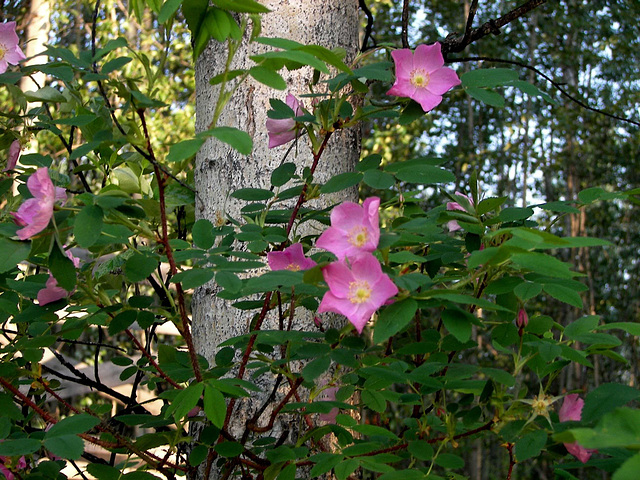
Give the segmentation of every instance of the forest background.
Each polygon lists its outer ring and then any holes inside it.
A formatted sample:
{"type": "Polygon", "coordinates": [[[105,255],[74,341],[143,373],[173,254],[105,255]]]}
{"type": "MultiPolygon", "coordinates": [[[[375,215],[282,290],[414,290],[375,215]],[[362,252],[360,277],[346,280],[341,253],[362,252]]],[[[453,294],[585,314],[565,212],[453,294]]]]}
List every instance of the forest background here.
{"type": "MultiPolygon", "coordinates": [[[[532,97],[506,85],[495,88],[505,99],[493,97],[481,102],[461,90],[454,90],[436,110],[402,126],[394,119],[369,120],[363,127],[362,158],[378,153],[384,163],[420,157],[448,158],[447,166],[455,175],[455,182],[445,187],[450,194],[460,191],[470,194],[470,187],[477,179],[479,191],[486,197],[506,197],[504,207],[547,206],[535,210],[535,219],[557,236],[606,238],[612,244],[605,247],[560,249],[558,255],[583,275],[585,288],[578,301],[546,293],[527,302],[528,315],[550,315],[564,327],[586,315],[599,315],[602,323],[637,322],[640,313],[639,202],[632,196],[607,200],[605,192],[628,192],[640,188],[640,163],[638,125],[624,119],[640,119],[639,44],[636,19],[640,17],[640,3],[615,1],[564,1],[547,3],[501,29],[500,35],[488,36],[468,47],[452,64],[461,75],[478,67],[509,67],[545,93],[532,97]],[[606,198],[578,209],[562,204],[579,199],[586,203],[597,198],[606,198]]],[[[195,89],[191,37],[180,12],[170,31],[158,18],[162,11],[160,2],[156,11],[140,1],[102,1],[98,35],[101,45],[122,35],[133,52],[140,52],[135,61],[113,61],[102,73],[120,72],[112,88],[136,90],[134,78],[149,76],[144,63],[159,66],[152,75],[154,101],[170,104],[160,115],[150,116],[146,126],[158,157],[170,156],[170,146],[194,135],[195,89]],[[171,55],[163,48],[171,31],[171,55]]],[[[53,56],[66,49],[78,56],[92,48],[94,2],[2,2],[2,21],[16,21],[19,39],[46,38],[28,43],[24,50],[30,58],[45,42],[53,56]]],[[[555,393],[590,390],[615,381],[637,389],[639,362],[637,336],[624,334],[618,349],[591,356],[592,368],[576,362],[561,371],[554,383],[555,393]]],[[[409,47],[441,40],[452,32],[464,32],[470,3],[440,1],[434,2],[407,1],[409,47]]],[[[403,2],[370,1],[361,15],[364,49],[386,44],[401,47],[403,2]]],[[[462,445],[466,476],[475,479],[502,478],[507,460],[502,446],[479,439],[462,445]]],[[[40,165],[41,157],[59,158],[68,147],[58,135],[36,136],[26,140],[23,165],[40,165]]],[[[69,358],[97,365],[112,357],[105,349],[94,348],[102,341],[102,327],[97,327],[98,340],[69,342],[60,350],[69,358]]],[[[179,229],[194,222],[194,194],[176,181],[167,195],[179,229]]],[[[111,170],[110,179],[143,195],[154,187],[145,183],[145,172],[130,167],[111,170]]],[[[33,90],[33,86],[7,83],[0,93],[1,110],[8,119],[16,109],[17,91],[33,90]]],[[[516,6],[515,2],[481,2],[475,18],[478,24],[498,17],[516,6]]],[[[420,201],[426,210],[449,200],[441,190],[427,186],[420,201]]],[[[188,185],[193,181],[192,164],[185,158],[175,162],[170,173],[188,185]]],[[[545,460],[526,466],[526,478],[550,478],[552,465],[545,460]]],[[[32,76],[42,87],[47,81],[47,71],[63,77],[60,65],[51,65],[32,76]]],[[[69,156],[60,165],[60,173],[71,169],[92,147],[69,156]]],[[[398,190],[374,190],[384,203],[393,200],[398,190]]],[[[102,179],[88,170],[85,180],[94,191],[102,179]]],[[[70,175],[68,190],[82,191],[79,177],[70,175]]],[[[478,363],[490,362],[493,352],[487,347],[477,358],[478,363]]],[[[4,204],[5,221],[19,203],[11,200],[4,204]]],[[[8,149],[16,136],[2,135],[0,149],[8,149]]],[[[106,278],[115,292],[122,288],[120,278],[106,278]]],[[[360,187],[360,199],[373,193],[369,184],[360,187]]],[[[123,335],[118,346],[126,349],[131,339],[123,335]]],[[[12,182],[2,181],[3,194],[11,191],[12,182]]],[[[11,338],[13,326],[6,322],[7,338],[11,338]]],[[[581,471],[577,478],[589,478],[590,473],[581,471]]],[[[91,403],[87,396],[79,405],[91,403]]],[[[39,101],[32,96],[21,101],[39,101]]]]}

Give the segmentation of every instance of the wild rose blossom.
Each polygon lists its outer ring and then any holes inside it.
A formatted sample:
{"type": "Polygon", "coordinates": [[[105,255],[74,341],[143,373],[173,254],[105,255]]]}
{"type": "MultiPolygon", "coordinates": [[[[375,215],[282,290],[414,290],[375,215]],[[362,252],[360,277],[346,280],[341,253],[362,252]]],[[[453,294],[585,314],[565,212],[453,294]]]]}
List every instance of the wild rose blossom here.
{"type": "MultiPolygon", "coordinates": [[[[559,418],[560,422],[575,421],[580,421],[584,404],[584,400],[580,399],[578,394],[570,394],[565,397],[559,412],[559,418]]],[[[572,443],[563,443],[568,452],[574,456],[583,463],[587,462],[593,453],[597,453],[597,450],[584,448],[576,442],[572,443]]]]}
{"type": "Polygon", "coordinates": [[[379,222],[379,211],[380,199],[376,197],[368,197],[361,206],[352,202],[345,202],[333,209],[330,217],[332,226],[321,234],[316,243],[317,247],[327,250],[334,254],[341,260],[347,257],[351,259],[373,252],[377,247],[380,235],[379,222]]]}
{"type": "Polygon", "coordinates": [[[419,103],[425,112],[428,112],[437,106],[442,100],[442,95],[455,86],[459,85],[461,82],[454,70],[448,67],[444,67],[444,61],[441,51],[441,44],[437,42],[431,45],[419,45],[413,54],[410,49],[395,49],[391,54],[395,64],[396,80],[394,84],[387,94],[402,97],[408,97],[419,103]]]}
{"type": "MultiPolygon", "coordinates": [[[[317,398],[317,400],[322,401],[336,401],[336,394],[340,388],[337,387],[329,387],[324,389],[317,398]]],[[[328,424],[335,424],[337,415],[339,413],[339,409],[337,407],[333,407],[328,413],[322,413],[318,415],[318,419],[328,424]]]]}
{"type": "Polygon", "coordinates": [[[16,21],[6,22],[7,23],[0,24],[0,74],[4,73],[7,69],[9,64],[15,65],[26,58],[23,52],[19,46],[19,39],[16,33],[16,21]]]}
{"type": "Polygon", "coordinates": [[[301,243],[295,243],[281,251],[268,252],[267,255],[268,263],[271,270],[284,270],[297,271],[310,269],[316,266],[316,262],[304,255],[303,248],[301,243]]]}
{"type": "MultiPolygon", "coordinates": [[[[458,202],[447,202],[446,209],[450,211],[454,211],[456,210],[466,212],[466,209],[461,206],[458,202]]],[[[448,230],[452,232],[462,229],[456,220],[452,220],[447,223],[448,230]]],[[[472,206],[474,205],[473,200],[468,196],[456,190],[455,195],[466,198],[472,206]]]]}
{"type": "Polygon", "coordinates": [[[6,167],[3,171],[8,171],[14,169],[20,156],[21,151],[22,147],[19,140],[14,140],[10,146],[8,152],[6,167]]]}
{"type": "MultiPolygon", "coordinates": [[[[273,148],[287,143],[295,139],[297,134],[297,125],[294,118],[274,119],[270,118],[266,122],[266,126],[268,134],[269,140],[268,148],[273,148]]],[[[298,100],[294,95],[288,94],[286,98],[286,104],[293,110],[296,117],[300,116],[304,113],[298,100]]]]}
{"type": "Polygon", "coordinates": [[[329,287],[329,291],[325,293],[317,312],[332,312],[344,315],[353,324],[359,334],[374,313],[390,298],[398,294],[398,289],[388,276],[383,273],[379,261],[371,254],[366,254],[349,260],[350,267],[343,261],[335,262],[328,265],[323,269],[323,276],[329,287]]]}
{"type": "Polygon", "coordinates": [[[64,189],[59,187],[54,186],[49,176],[47,167],[37,169],[27,180],[27,186],[34,198],[26,200],[20,207],[17,212],[12,212],[15,222],[19,225],[24,227],[16,232],[18,236],[22,241],[30,238],[45,229],[48,225],[53,215],[54,202],[58,200],[64,202],[67,197],[64,189]]]}

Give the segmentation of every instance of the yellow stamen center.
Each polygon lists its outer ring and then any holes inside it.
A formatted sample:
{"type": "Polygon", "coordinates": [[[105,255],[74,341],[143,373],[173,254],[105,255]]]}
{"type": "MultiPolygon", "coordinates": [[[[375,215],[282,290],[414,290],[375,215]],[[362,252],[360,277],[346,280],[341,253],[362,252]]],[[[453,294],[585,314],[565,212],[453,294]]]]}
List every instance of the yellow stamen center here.
{"type": "Polygon", "coordinates": [[[368,229],[363,226],[356,226],[351,229],[348,233],[348,242],[352,245],[359,248],[363,246],[367,242],[368,238],[368,229]]]}
{"type": "Polygon", "coordinates": [[[419,88],[423,88],[427,86],[430,80],[429,74],[425,70],[421,69],[414,69],[410,74],[410,83],[415,87],[419,88]]]}
{"type": "Polygon", "coordinates": [[[551,398],[545,395],[535,396],[532,403],[532,407],[535,413],[538,415],[546,416],[549,407],[551,403],[551,398]]]}
{"type": "Polygon", "coordinates": [[[355,281],[349,283],[349,299],[351,303],[356,304],[360,304],[366,302],[370,298],[372,290],[367,281],[355,281]]]}
{"type": "Polygon", "coordinates": [[[0,44],[0,60],[4,59],[7,49],[4,44],[0,44]]]}
{"type": "Polygon", "coordinates": [[[293,271],[293,272],[300,271],[300,269],[301,269],[299,265],[294,263],[290,263],[286,268],[286,270],[293,271]]]}

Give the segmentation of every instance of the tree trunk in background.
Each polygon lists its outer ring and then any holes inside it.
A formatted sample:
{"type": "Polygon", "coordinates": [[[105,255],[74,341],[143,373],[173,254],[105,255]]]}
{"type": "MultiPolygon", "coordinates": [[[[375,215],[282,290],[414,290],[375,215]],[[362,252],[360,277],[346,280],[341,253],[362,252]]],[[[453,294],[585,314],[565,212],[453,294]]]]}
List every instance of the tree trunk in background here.
{"type": "MultiPolygon", "coordinates": [[[[228,216],[240,219],[239,213],[243,203],[229,197],[234,190],[250,187],[270,189],[270,173],[280,164],[290,144],[269,150],[266,123],[270,97],[274,97],[284,101],[287,92],[275,91],[250,79],[237,90],[220,118],[217,126],[231,126],[247,131],[254,141],[253,151],[248,157],[211,138],[199,152],[196,162],[195,183],[197,192],[196,217],[208,219],[215,225],[222,225],[228,216]]],[[[319,44],[328,48],[343,47],[347,52],[347,63],[354,58],[358,47],[358,0],[269,0],[260,2],[271,9],[271,13],[263,15],[261,36],[288,38],[304,44],[319,44]]],[[[231,302],[219,299],[215,296],[217,289],[213,283],[199,289],[194,293],[192,305],[193,321],[193,336],[196,349],[212,363],[219,344],[228,338],[247,333],[252,314],[232,308],[231,302]]],[[[196,67],[196,132],[209,129],[218,92],[209,83],[209,79],[223,70],[227,55],[227,45],[212,41],[198,61],[196,67]]],[[[321,182],[338,173],[354,170],[359,157],[360,136],[355,130],[337,132],[330,141],[327,150],[320,160],[314,179],[321,182]]],[[[265,393],[236,404],[230,431],[234,436],[243,428],[248,415],[264,402],[273,387],[274,378],[262,378],[260,383],[265,393]]],[[[309,92],[307,85],[312,79],[312,71],[307,68],[289,72],[285,69],[280,72],[288,83],[288,90],[296,96],[309,92]]],[[[286,160],[297,165],[299,174],[304,167],[311,166],[312,157],[305,136],[286,160]]],[[[237,53],[231,68],[246,68],[254,64],[248,56],[268,50],[272,47],[244,44],[237,53]]],[[[313,329],[312,319],[297,315],[295,329],[313,329]]],[[[346,199],[355,200],[356,191],[352,190],[348,194],[324,200],[323,206],[346,199]]],[[[295,439],[297,424],[279,427],[295,439]]],[[[267,320],[263,328],[278,328],[267,320]]],[[[270,435],[279,436],[278,428],[270,435]]],[[[262,416],[269,414],[269,408],[262,416]]]]}
{"type": "MultiPolygon", "coordinates": [[[[50,26],[51,6],[49,0],[31,0],[30,4],[29,13],[25,23],[25,39],[27,42],[23,51],[28,60],[22,63],[25,65],[35,65],[45,63],[47,58],[43,56],[32,59],[32,57],[44,51],[45,47],[48,43],[48,37],[50,26]]],[[[36,90],[44,86],[46,78],[45,74],[40,72],[36,72],[29,76],[22,77],[19,84],[22,91],[29,91],[36,90]]]]}

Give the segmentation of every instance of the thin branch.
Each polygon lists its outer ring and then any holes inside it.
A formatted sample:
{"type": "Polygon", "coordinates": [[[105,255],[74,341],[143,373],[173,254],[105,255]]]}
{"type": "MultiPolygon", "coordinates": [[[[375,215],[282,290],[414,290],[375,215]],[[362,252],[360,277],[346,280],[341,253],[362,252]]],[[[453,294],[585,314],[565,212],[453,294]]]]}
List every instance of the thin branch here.
{"type": "Polygon", "coordinates": [[[480,56],[476,57],[468,57],[452,59],[448,62],[455,63],[477,61],[483,61],[508,64],[522,67],[534,72],[549,82],[564,96],[573,102],[585,109],[605,116],[616,120],[632,124],[636,126],[640,126],[640,122],[616,115],[590,106],[569,93],[567,91],[561,84],[555,81],[537,68],[519,61],[510,60],[490,57],[485,57],[480,56]]]}
{"type": "Polygon", "coordinates": [[[473,0],[470,6],[468,15],[466,25],[464,36],[462,40],[462,43],[468,42],[471,34],[473,23],[477,9],[478,4],[478,0],[473,0]]]}
{"type": "Polygon", "coordinates": [[[365,27],[364,32],[362,44],[360,50],[362,53],[370,48],[375,48],[376,42],[372,35],[372,32],[374,20],[373,16],[371,12],[367,6],[364,0],[359,0],[359,6],[367,18],[367,23],[365,27]],[[370,38],[372,40],[373,46],[369,48],[367,45],[370,38]]]}
{"type": "Polygon", "coordinates": [[[403,6],[401,18],[401,27],[402,25],[401,35],[402,45],[405,50],[411,47],[408,40],[408,34],[409,12],[409,0],[403,0],[403,6]]]}
{"type": "Polygon", "coordinates": [[[442,44],[442,54],[448,62],[447,54],[461,52],[470,44],[490,34],[496,35],[500,34],[500,28],[516,19],[525,15],[530,11],[539,6],[546,3],[547,0],[529,0],[524,4],[514,9],[497,19],[488,21],[479,27],[468,31],[461,37],[449,36],[442,44]]]}

